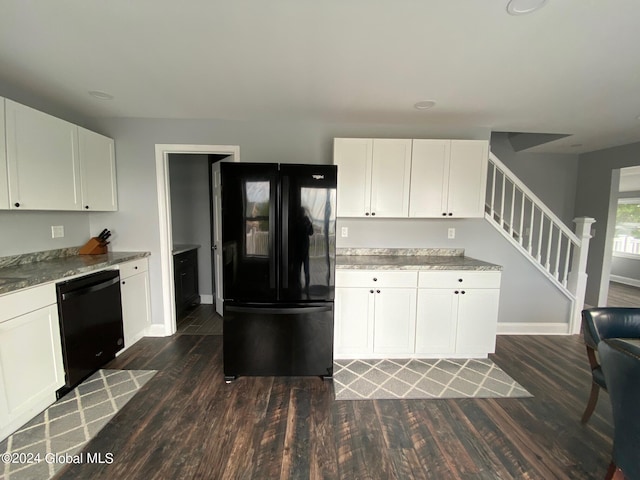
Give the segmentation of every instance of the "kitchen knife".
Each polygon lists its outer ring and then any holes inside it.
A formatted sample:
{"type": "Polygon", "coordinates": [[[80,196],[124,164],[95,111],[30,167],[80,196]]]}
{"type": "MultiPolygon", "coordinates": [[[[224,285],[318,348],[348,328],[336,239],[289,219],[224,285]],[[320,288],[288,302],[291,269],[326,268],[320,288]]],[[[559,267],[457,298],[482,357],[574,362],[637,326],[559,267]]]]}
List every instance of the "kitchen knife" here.
{"type": "Polygon", "coordinates": [[[98,236],[98,239],[103,240],[103,236],[108,232],[108,229],[105,228],[98,236]]]}

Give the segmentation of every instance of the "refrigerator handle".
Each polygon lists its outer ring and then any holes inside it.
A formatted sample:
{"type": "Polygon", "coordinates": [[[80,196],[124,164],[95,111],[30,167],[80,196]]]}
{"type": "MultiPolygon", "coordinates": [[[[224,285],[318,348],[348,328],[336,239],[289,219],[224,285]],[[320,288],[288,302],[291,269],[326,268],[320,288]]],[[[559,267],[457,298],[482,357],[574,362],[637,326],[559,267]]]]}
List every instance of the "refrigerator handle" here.
{"type": "Polygon", "coordinates": [[[269,210],[269,253],[270,251],[269,268],[270,288],[274,290],[277,286],[276,284],[277,260],[277,253],[276,251],[278,243],[277,212],[277,202],[278,188],[276,179],[270,179],[270,198],[273,199],[270,203],[269,210]]]}
{"type": "Polygon", "coordinates": [[[321,306],[299,307],[272,307],[254,306],[256,307],[248,306],[225,306],[225,310],[229,312],[244,313],[285,315],[294,314],[303,314],[327,312],[332,311],[333,307],[333,303],[321,306]]]}
{"type": "Polygon", "coordinates": [[[288,231],[289,227],[290,180],[289,176],[282,176],[282,188],[281,193],[282,197],[281,210],[281,221],[280,225],[281,239],[281,262],[282,289],[289,289],[289,238],[292,233],[288,231]]]}

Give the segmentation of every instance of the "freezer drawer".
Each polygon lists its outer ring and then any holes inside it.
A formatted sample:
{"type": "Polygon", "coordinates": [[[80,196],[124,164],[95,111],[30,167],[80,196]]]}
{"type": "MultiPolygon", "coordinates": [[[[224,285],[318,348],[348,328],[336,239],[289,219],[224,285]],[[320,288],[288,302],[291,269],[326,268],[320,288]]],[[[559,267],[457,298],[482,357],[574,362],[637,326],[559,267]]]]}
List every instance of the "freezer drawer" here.
{"type": "Polygon", "coordinates": [[[333,374],[333,302],[298,305],[277,305],[235,304],[226,302],[224,308],[223,338],[224,368],[225,380],[229,381],[239,376],[319,376],[330,379],[333,374]]]}

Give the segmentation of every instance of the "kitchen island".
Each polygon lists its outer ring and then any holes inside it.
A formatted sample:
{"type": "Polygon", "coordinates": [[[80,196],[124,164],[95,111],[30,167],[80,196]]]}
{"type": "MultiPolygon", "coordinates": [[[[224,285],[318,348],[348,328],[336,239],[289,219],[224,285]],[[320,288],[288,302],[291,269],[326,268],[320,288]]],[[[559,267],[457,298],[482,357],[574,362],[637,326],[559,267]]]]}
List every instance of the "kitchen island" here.
{"type": "Polygon", "coordinates": [[[495,348],[501,274],[501,266],[465,256],[463,249],[338,249],[336,260],[336,296],[334,354],[335,358],[486,358],[495,348]]]}

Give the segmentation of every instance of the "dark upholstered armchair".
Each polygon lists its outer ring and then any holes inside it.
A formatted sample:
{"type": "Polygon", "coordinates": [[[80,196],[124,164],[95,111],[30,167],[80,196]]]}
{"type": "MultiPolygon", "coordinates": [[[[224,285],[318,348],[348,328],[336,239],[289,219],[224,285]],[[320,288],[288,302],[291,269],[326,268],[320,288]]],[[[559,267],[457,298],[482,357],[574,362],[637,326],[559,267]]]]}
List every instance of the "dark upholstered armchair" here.
{"type": "Polygon", "coordinates": [[[609,307],[587,309],[582,311],[584,340],[592,373],[592,386],[590,396],[581,421],[586,424],[592,414],[596,405],[600,389],[608,390],[596,352],[598,352],[598,343],[609,338],[640,338],[640,308],[609,307]]]}
{"type": "Polygon", "coordinates": [[[640,339],[624,339],[616,338],[606,340],[599,345],[599,355],[611,402],[613,414],[614,432],[612,461],[607,474],[607,479],[625,478],[630,479],[640,479],[640,416],[637,409],[640,404],[640,339]]]}

